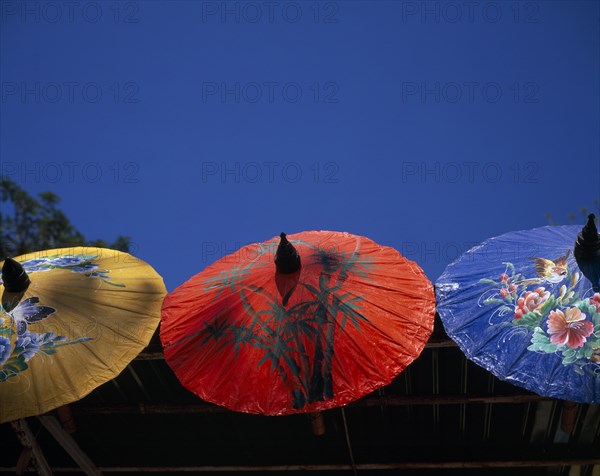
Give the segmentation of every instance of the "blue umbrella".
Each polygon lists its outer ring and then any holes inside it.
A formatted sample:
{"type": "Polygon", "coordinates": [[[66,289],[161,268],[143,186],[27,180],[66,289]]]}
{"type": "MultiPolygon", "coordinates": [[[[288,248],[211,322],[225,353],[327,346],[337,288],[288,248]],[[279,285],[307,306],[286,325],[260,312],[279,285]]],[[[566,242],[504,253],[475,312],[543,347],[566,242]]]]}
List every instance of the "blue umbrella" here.
{"type": "Polygon", "coordinates": [[[600,276],[600,239],[592,216],[582,231],[579,226],[548,226],[526,231],[511,232],[488,240],[470,250],[448,266],[436,283],[437,309],[447,333],[458,345],[467,357],[499,378],[544,396],[582,402],[600,403],[600,292],[598,280],[600,276]]]}

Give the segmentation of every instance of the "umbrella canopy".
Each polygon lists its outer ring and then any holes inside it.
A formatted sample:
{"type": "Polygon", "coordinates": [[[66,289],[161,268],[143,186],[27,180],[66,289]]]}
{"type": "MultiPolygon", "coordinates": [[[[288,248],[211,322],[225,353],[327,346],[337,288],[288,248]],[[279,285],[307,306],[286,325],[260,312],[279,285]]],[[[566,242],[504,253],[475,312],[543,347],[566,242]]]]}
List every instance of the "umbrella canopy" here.
{"type": "Polygon", "coordinates": [[[419,355],[432,331],[435,305],[433,287],[419,266],[403,257],[394,249],[382,246],[366,238],[346,233],[323,231],[311,231],[272,239],[266,242],[247,246],[213,264],[168,295],[163,305],[161,335],[166,359],[184,386],[205,400],[239,411],[271,415],[316,411],[346,404],[388,383],[419,355]]]}
{"type": "Polygon", "coordinates": [[[0,422],[41,414],[65,404],[78,400],[103,383],[115,377],[147,345],[160,320],[160,308],[166,291],[162,279],[148,264],[126,253],[100,248],[70,248],[31,253],[3,262],[2,307],[0,311],[0,422]]]}
{"type": "Polygon", "coordinates": [[[447,333],[470,359],[501,379],[548,397],[584,402],[600,402],[600,294],[595,291],[594,262],[600,254],[600,243],[592,215],[582,234],[579,226],[550,226],[505,234],[488,240],[467,252],[448,267],[436,283],[437,309],[447,333]],[[572,253],[576,240],[578,245],[572,253]]]}

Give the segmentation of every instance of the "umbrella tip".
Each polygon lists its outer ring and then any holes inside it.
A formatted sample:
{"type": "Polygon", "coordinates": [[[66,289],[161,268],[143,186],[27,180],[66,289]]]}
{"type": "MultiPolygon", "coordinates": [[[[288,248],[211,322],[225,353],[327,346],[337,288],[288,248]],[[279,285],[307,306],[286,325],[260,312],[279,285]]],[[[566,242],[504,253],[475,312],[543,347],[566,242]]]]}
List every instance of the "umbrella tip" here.
{"type": "Polygon", "coordinates": [[[595,214],[590,214],[586,223],[578,235],[575,243],[574,252],[578,267],[585,277],[590,281],[595,292],[600,291],[600,239],[595,222],[595,214]]]}
{"type": "Polygon", "coordinates": [[[24,293],[28,288],[31,282],[25,270],[19,262],[9,257],[7,257],[3,264],[1,273],[4,289],[2,296],[1,305],[7,313],[13,310],[22,298],[24,293]]]}
{"type": "Polygon", "coordinates": [[[276,252],[275,261],[276,269],[278,273],[287,274],[293,273],[299,270],[301,266],[300,256],[296,249],[287,239],[286,234],[282,232],[280,236],[281,239],[276,252]]]}
{"type": "Polygon", "coordinates": [[[2,277],[2,281],[6,290],[10,292],[19,292],[24,291],[28,288],[30,281],[26,272],[19,262],[7,256],[3,264],[1,273],[2,277]]]}
{"type": "Polygon", "coordinates": [[[2,276],[9,275],[16,273],[20,274],[20,271],[23,269],[19,262],[10,257],[6,257],[3,264],[2,269],[2,276]]]}
{"type": "Polygon", "coordinates": [[[592,259],[596,257],[600,257],[600,238],[595,222],[595,216],[593,213],[588,215],[587,223],[584,225],[576,240],[575,245],[574,254],[577,258],[584,259],[592,259]]]}

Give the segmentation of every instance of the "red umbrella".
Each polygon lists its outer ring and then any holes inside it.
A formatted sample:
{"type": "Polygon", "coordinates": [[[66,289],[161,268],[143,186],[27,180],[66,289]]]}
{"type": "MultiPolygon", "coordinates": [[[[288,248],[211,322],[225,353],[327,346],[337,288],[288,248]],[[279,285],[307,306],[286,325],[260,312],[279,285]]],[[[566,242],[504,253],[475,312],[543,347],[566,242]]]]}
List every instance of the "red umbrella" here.
{"type": "Polygon", "coordinates": [[[168,295],[163,304],[161,336],[166,359],[184,386],[205,400],[239,411],[272,415],[318,411],[346,404],[388,383],[420,354],[432,331],[435,306],[433,287],[419,266],[403,257],[394,249],[382,246],[366,238],[346,233],[323,231],[311,231],[272,239],[266,242],[247,246],[213,264],[168,295]]]}

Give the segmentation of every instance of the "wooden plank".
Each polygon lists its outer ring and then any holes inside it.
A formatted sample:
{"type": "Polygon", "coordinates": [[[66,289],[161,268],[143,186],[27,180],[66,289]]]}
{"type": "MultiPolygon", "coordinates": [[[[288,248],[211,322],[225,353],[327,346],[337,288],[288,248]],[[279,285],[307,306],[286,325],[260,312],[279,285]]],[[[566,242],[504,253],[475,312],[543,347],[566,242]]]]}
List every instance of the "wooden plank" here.
{"type": "MultiPolygon", "coordinates": [[[[393,463],[357,464],[355,468],[359,471],[414,469],[470,469],[493,468],[521,468],[544,467],[577,466],[590,466],[600,464],[600,457],[591,458],[575,458],[512,460],[453,461],[427,462],[415,462],[393,463]]],[[[106,473],[118,472],[129,473],[139,472],[154,473],[169,473],[174,472],[185,473],[190,472],[194,473],[216,472],[254,472],[258,473],[292,471],[350,471],[353,467],[349,464],[319,464],[317,465],[238,466],[180,466],[156,467],[152,466],[144,467],[135,466],[129,467],[105,467],[99,468],[106,473]]],[[[54,471],[64,473],[74,473],[81,472],[80,468],[64,467],[55,467],[54,471]]],[[[15,472],[15,467],[0,467],[0,472],[15,472]]]]}
{"type": "Polygon", "coordinates": [[[39,475],[46,476],[51,476],[52,474],[50,467],[45,458],[42,451],[28,425],[25,419],[20,419],[11,422],[11,425],[15,431],[22,445],[26,448],[30,449],[35,467],[39,475]]]}
{"type": "Polygon", "coordinates": [[[19,476],[27,472],[29,465],[32,460],[32,452],[31,448],[24,447],[18,459],[15,472],[19,476]]]}
{"type": "Polygon", "coordinates": [[[76,429],[76,424],[71,411],[69,405],[64,405],[59,407],[55,410],[62,427],[67,433],[71,434],[75,432],[77,428],[76,429]]]}
{"type": "MultiPolygon", "coordinates": [[[[351,404],[346,408],[381,406],[436,405],[483,404],[519,404],[535,402],[552,401],[553,399],[533,394],[501,395],[416,395],[376,396],[366,397],[351,404]]],[[[202,402],[195,404],[134,404],[98,405],[74,405],[72,411],[76,414],[127,414],[131,413],[152,414],[185,414],[218,413],[230,412],[226,408],[211,404],[202,402]]]]}
{"type": "Polygon", "coordinates": [[[64,430],[59,422],[55,417],[48,415],[42,415],[37,417],[43,425],[79,466],[80,470],[89,476],[101,476],[102,472],[97,468],[89,457],[81,450],[79,446],[69,433],[64,430]]]}

